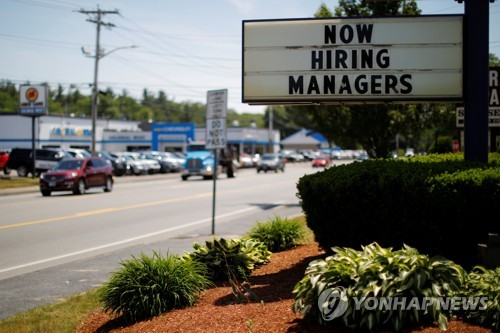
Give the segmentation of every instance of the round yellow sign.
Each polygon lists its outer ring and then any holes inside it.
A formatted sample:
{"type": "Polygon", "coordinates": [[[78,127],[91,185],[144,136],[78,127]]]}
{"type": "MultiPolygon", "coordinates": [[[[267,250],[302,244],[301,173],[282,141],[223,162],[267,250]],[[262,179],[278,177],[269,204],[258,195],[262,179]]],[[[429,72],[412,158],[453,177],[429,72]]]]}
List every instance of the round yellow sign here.
{"type": "Polygon", "coordinates": [[[37,100],[38,98],[38,93],[37,89],[33,88],[29,88],[26,92],[25,96],[28,101],[33,102],[37,100]]]}

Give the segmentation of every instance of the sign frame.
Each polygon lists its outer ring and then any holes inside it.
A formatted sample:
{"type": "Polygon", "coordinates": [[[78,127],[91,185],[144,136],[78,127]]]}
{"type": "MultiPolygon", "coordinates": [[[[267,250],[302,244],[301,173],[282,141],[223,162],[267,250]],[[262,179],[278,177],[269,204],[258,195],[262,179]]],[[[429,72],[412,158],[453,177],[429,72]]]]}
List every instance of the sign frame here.
{"type": "Polygon", "coordinates": [[[460,14],[442,15],[350,18],[338,17],[325,19],[307,18],[264,20],[244,20],[242,26],[243,41],[242,46],[242,102],[252,105],[291,104],[319,104],[417,102],[442,101],[458,102],[463,100],[464,88],[464,15],[460,14]],[[361,75],[369,76],[364,84],[375,86],[374,93],[349,94],[339,88],[347,81],[353,87],[353,80],[361,75]],[[383,51],[390,61],[391,65],[385,68],[384,64],[368,64],[372,67],[367,70],[360,66],[360,54],[363,50],[373,50],[373,58],[384,56],[383,51]],[[412,33],[410,41],[402,43],[408,37],[396,27],[406,27],[404,31],[413,30],[417,26],[426,31],[432,30],[441,25],[447,29],[440,29],[437,37],[432,33],[412,33]],[[414,69],[410,65],[397,68],[393,66],[405,64],[404,55],[413,52],[422,53],[411,61],[418,64],[414,69]],[[405,94],[394,92],[405,88],[409,80],[401,77],[405,74],[414,75],[411,93],[405,94]],[[336,62],[335,57],[325,55],[329,50],[332,55],[336,52],[347,57],[340,61],[341,66],[331,65],[336,62]],[[427,82],[437,86],[446,86],[442,93],[434,93],[434,88],[424,89],[427,82]],[[311,93],[293,94],[291,78],[296,85],[311,93]],[[328,85],[326,76],[339,76],[328,86],[333,89],[321,88],[328,85]],[[370,44],[367,36],[359,33],[371,25],[370,44]],[[334,36],[327,40],[326,26],[331,26],[334,36]],[[398,31],[387,37],[376,31],[392,31],[398,31]],[[447,68],[442,65],[452,58],[454,67],[447,68]],[[393,80],[398,80],[398,88],[384,90],[384,86],[394,87],[393,80]],[[313,68],[315,61],[323,64],[321,68],[313,68]],[[426,68],[427,63],[434,64],[436,68],[426,68]],[[306,82],[302,85],[296,78],[301,78],[306,82]],[[336,41],[336,45],[331,45],[332,38],[336,41]],[[325,62],[330,62],[330,66],[326,68],[325,62]],[[317,82],[312,81],[314,77],[318,77],[317,82]],[[321,50],[323,55],[317,56],[321,50]],[[448,58],[439,54],[444,53],[448,58]],[[349,74],[351,78],[345,78],[349,74]]]}
{"type": "Polygon", "coordinates": [[[30,116],[34,117],[48,115],[48,86],[45,84],[37,85],[27,84],[23,84],[19,86],[19,115],[24,116],[30,116]]]}

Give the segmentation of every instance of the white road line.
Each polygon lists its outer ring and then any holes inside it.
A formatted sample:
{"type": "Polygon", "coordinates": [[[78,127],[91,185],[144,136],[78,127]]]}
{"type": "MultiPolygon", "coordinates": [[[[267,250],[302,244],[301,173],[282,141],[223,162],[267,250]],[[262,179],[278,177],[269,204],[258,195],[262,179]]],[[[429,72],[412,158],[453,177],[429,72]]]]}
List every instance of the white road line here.
{"type": "MultiPolygon", "coordinates": [[[[208,218],[182,225],[161,230],[154,232],[131,238],[125,239],[121,241],[115,242],[94,247],[83,250],[49,258],[20,265],[7,268],[0,270],[0,273],[10,272],[11,271],[28,267],[46,263],[79,255],[99,250],[140,240],[159,235],[165,233],[209,222],[213,219],[212,218],[208,218]]],[[[243,213],[250,211],[260,209],[257,207],[248,207],[240,210],[216,216],[216,219],[220,219],[243,213]]]]}

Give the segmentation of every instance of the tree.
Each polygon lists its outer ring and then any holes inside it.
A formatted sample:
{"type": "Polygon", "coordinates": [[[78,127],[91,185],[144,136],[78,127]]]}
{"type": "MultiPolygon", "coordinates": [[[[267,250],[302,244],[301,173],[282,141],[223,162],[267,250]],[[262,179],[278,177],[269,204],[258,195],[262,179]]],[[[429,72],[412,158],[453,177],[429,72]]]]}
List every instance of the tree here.
{"type": "Polygon", "coordinates": [[[393,0],[389,1],[357,0],[340,0],[339,5],[334,9],[337,16],[355,17],[378,16],[416,15],[420,15],[421,10],[419,10],[415,0],[393,0]]]}
{"type": "Polygon", "coordinates": [[[500,59],[494,54],[490,53],[489,56],[489,66],[492,67],[500,67],[500,59]]]}

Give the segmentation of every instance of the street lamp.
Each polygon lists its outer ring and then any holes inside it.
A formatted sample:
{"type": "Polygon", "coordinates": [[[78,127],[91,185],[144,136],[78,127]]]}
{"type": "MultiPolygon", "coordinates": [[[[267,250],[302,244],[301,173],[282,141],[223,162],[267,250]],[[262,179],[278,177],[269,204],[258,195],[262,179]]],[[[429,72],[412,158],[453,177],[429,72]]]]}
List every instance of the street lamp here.
{"type": "Polygon", "coordinates": [[[135,48],[139,47],[135,45],[119,47],[105,53],[100,51],[99,38],[100,30],[98,27],[97,31],[96,54],[92,56],[89,51],[82,47],[82,52],[88,57],[92,57],[95,59],[94,68],[94,79],[92,93],[92,108],[91,112],[92,122],[92,126],[91,135],[92,133],[91,150],[92,156],[96,156],[96,122],[97,116],[98,94],[98,68],[99,60],[113,52],[122,49],[135,48]]]}

